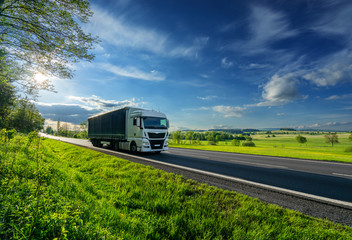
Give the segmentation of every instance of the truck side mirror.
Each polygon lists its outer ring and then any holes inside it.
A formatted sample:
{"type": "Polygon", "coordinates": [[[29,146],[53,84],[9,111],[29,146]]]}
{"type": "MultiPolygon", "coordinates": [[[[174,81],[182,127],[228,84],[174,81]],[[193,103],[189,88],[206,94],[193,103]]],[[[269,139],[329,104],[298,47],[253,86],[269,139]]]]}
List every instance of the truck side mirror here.
{"type": "Polygon", "coordinates": [[[167,118],[167,128],[169,128],[169,120],[167,118]]]}
{"type": "Polygon", "coordinates": [[[136,123],[137,127],[141,127],[141,119],[139,117],[136,119],[136,123]]]}

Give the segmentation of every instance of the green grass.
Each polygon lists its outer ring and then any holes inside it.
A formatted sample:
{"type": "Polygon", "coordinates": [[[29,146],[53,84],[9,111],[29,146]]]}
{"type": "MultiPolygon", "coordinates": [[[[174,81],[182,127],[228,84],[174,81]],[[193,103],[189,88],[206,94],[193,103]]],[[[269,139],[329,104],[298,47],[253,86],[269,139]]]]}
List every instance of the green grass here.
{"type": "Polygon", "coordinates": [[[223,190],[186,179],[181,176],[165,172],[94,151],[49,139],[37,141],[37,138],[17,137],[10,142],[0,142],[0,239],[169,239],[352,239],[352,228],[310,217],[233,192],[223,190]]]}
{"type": "Polygon", "coordinates": [[[201,145],[193,144],[189,144],[189,141],[186,141],[182,144],[175,144],[172,140],[168,143],[170,147],[175,147],[196,149],[205,150],[242,153],[248,154],[265,155],[297,158],[310,159],[335,161],[348,162],[352,162],[352,152],[347,150],[352,147],[352,142],[347,139],[350,134],[338,134],[340,143],[336,144],[332,147],[330,143],[325,143],[324,135],[301,135],[307,138],[308,142],[301,145],[294,140],[297,135],[292,134],[288,135],[277,135],[274,137],[266,138],[267,135],[253,135],[253,141],[257,147],[249,147],[235,146],[231,145],[231,141],[224,141],[220,142],[216,145],[208,145],[208,141],[203,141],[201,145]]]}

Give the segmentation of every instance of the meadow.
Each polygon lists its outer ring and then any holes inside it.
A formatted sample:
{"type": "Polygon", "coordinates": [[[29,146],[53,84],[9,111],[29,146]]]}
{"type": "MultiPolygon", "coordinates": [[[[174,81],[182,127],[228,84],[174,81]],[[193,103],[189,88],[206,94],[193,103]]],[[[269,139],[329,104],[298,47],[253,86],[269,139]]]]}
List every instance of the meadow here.
{"type": "Polygon", "coordinates": [[[169,146],[172,147],[188,148],[204,150],[218,151],[251,154],[298,158],[309,159],[335,161],[348,162],[352,162],[352,141],[348,140],[351,133],[338,133],[339,143],[333,145],[325,142],[324,134],[315,135],[305,134],[300,134],[307,138],[307,142],[304,144],[297,143],[296,138],[297,134],[290,134],[275,134],[275,137],[272,137],[272,134],[261,134],[251,135],[256,146],[254,147],[233,146],[230,140],[226,141],[220,141],[215,145],[209,145],[208,141],[192,142],[185,140],[178,144],[173,140],[169,140],[169,146]]]}
{"type": "Polygon", "coordinates": [[[35,133],[28,136],[17,136],[11,140],[1,137],[0,146],[0,239],[352,239],[352,228],[324,220],[303,215],[297,212],[262,202],[256,199],[234,192],[223,190],[193,181],[180,176],[80,147],[49,139],[38,138],[35,133]]]}

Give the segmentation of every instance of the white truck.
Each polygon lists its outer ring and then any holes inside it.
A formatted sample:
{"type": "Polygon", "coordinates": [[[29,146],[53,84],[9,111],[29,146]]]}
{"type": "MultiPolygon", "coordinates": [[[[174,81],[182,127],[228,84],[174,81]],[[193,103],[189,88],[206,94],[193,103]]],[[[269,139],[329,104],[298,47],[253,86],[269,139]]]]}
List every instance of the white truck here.
{"type": "Polygon", "coordinates": [[[127,150],[133,152],[152,152],[159,153],[162,151],[168,150],[168,132],[169,122],[165,114],[157,111],[130,107],[127,107],[120,109],[88,118],[88,137],[94,146],[98,147],[102,147],[103,144],[109,144],[112,149],[117,150],[127,150]]]}

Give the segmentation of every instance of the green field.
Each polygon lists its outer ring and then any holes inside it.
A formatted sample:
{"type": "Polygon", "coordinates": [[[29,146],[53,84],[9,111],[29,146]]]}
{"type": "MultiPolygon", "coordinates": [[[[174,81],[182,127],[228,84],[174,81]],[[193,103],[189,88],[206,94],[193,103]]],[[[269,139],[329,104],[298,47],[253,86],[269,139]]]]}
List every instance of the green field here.
{"type": "Polygon", "coordinates": [[[8,142],[0,141],[0,239],[352,239],[352,228],[308,216],[254,199],[238,193],[223,190],[186,179],[180,176],[80,147],[49,139],[39,139],[33,136],[29,139],[25,137],[17,137],[8,142]]]}
{"type": "Polygon", "coordinates": [[[267,138],[268,134],[260,134],[252,135],[253,141],[257,147],[251,147],[233,146],[230,141],[221,141],[215,145],[208,145],[208,141],[201,141],[201,144],[190,144],[189,141],[184,140],[182,144],[175,144],[172,140],[168,143],[170,147],[176,147],[197,149],[217,151],[232,152],[250,154],[264,155],[288,157],[308,159],[325,160],[333,161],[352,162],[352,152],[345,152],[346,148],[352,147],[352,143],[348,138],[351,133],[342,133],[338,135],[340,143],[332,145],[328,143],[325,143],[324,135],[317,135],[301,134],[308,139],[307,144],[300,144],[295,141],[296,134],[275,135],[275,137],[267,138]]]}

